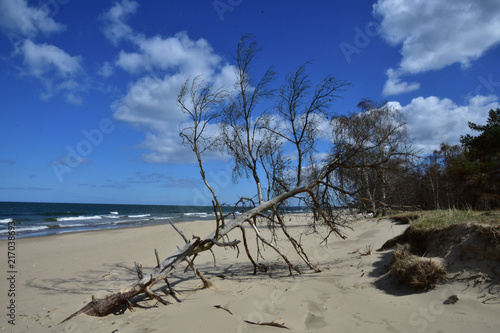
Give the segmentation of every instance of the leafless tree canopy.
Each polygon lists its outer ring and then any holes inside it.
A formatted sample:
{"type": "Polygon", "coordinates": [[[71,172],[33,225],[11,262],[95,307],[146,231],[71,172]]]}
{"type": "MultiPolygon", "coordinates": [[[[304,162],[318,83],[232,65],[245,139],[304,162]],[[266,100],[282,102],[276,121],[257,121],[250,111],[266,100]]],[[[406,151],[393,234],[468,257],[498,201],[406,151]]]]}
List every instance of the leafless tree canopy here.
{"type": "Polygon", "coordinates": [[[348,151],[354,148],[360,150],[339,169],[337,174],[341,180],[342,187],[352,193],[352,198],[358,207],[375,213],[381,205],[383,210],[388,202],[388,193],[391,186],[390,182],[398,172],[406,171],[414,155],[407,135],[405,123],[400,111],[385,104],[378,104],[372,101],[365,99],[358,105],[363,112],[349,116],[341,116],[336,119],[337,124],[334,130],[334,148],[337,152],[348,151]]]}
{"type": "Polygon", "coordinates": [[[252,65],[256,57],[261,50],[251,36],[247,35],[242,38],[238,44],[236,57],[237,65],[235,71],[236,81],[234,90],[230,95],[230,100],[223,106],[220,119],[222,148],[234,158],[234,178],[243,176],[252,177],[255,182],[259,204],[263,202],[262,186],[258,170],[261,158],[268,153],[270,148],[268,145],[269,141],[264,138],[261,130],[263,121],[266,117],[266,112],[258,109],[264,102],[272,97],[274,91],[269,87],[276,74],[271,67],[256,81],[251,71],[252,65]]]}
{"type": "MultiPolygon", "coordinates": [[[[348,115],[336,115],[333,111],[334,102],[350,84],[329,75],[315,85],[311,82],[307,70],[310,63],[302,64],[286,75],[283,85],[275,92],[270,88],[275,75],[271,67],[256,81],[251,70],[257,55],[261,50],[251,35],[246,35],[239,41],[236,54],[237,66],[235,72],[236,77],[234,90],[226,92],[201,84],[196,80],[187,80],[185,87],[191,86],[190,94],[193,102],[188,109],[185,103],[179,103],[188,115],[200,113],[198,117],[191,117],[192,123],[189,128],[201,129],[201,133],[193,130],[180,132],[197,157],[204,182],[214,197],[214,211],[222,212],[219,201],[204,175],[202,158],[204,151],[198,147],[216,147],[232,157],[234,164],[233,178],[246,177],[255,181],[257,203],[250,197],[243,197],[231,206],[257,209],[255,215],[241,223],[250,223],[258,240],[270,246],[270,242],[261,238],[258,220],[263,219],[274,232],[282,231],[294,245],[301,245],[288,235],[282,213],[287,204],[306,206],[314,212],[312,226],[322,225],[330,229],[330,233],[343,237],[340,227],[344,224],[339,209],[353,204],[361,208],[369,205],[374,212],[380,205],[384,210],[388,205],[387,189],[390,185],[390,173],[401,167],[411,155],[404,121],[400,112],[384,103],[377,103],[366,98],[359,103],[360,113],[348,115]],[[217,140],[220,144],[191,144],[196,140],[205,140],[203,133],[206,118],[219,128],[217,140]],[[207,99],[213,103],[201,103],[207,99]]],[[[216,229],[226,225],[224,215],[218,213],[216,229]]],[[[182,89],[179,101],[185,99],[187,89],[182,89]]],[[[256,271],[258,266],[251,255],[247,253],[256,271]]],[[[289,265],[293,268],[284,255],[280,254],[289,265]]]]}
{"type": "Polygon", "coordinates": [[[211,250],[212,246],[236,247],[242,242],[248,259],[252,264],[254,274],[267,267],[258,261],[259,254],[249,252],[247,231],[242,227],[248,224],[258,244],[274,249],[287,265],[290,273],[302,273],[301,267],[289,260],[273,241],[277,233],[281,233],[293,246],[297,255],[309,269],[319,272],[320,268],[310,261],[300,241],[289,234],[283,214],[287,205],[305,205],[314,213],[310,224],[315,228],[322,227],[329,231],[326,241],[331,234],[343,238],[342,227],[345,223],[345,211],[338,210],[350,204],[370,203],[375,211],[375,203],[387,207],[387,202],[391,168],[398,167],[410,153],[407,144],[405,125],[399,112],[386,105],[378,105],[368,100],[363,101],[360,114],[336,115],[333,111],[334,102],[350,84],[329,75],[316,84],[312,83],[307,72],[308,63],[301,65],[287,75],[281,88],[273,91],[271,84],[276,75],[271,67],[258,79],[254,79],[252,68],[260,49],[252,36],[244,36],[239,42],[236,53],[235,88],[224,90],[198,77],[187,79],[178,97],[178,104],[189,120],[179,131],[186,146],[194,153],[205,185],[212,195],[215,218],[214,232],[204,238],[189,240],[179,231],[185,241],[184,246],[163,261],[157,257],[158,265],[147,275],[136,265],[139,278],[131,285],[100,299],[94,299],[74,315],[81,313],[101,316],[109,313],[120,303],[132,307],[130,299],[142,293],[163,303],[168,303],[150,289],[158,282],[167,280],[168,273],[181,263],[186,262],[203,281],[205,287],[210,285],[193,263],[199,253],[211,250]],[[224,215],[221,201],[206,177],[204,159],[209,149],[216,149],[229,155],[234,161],[234,178],[247,177],[255,181],[257,202],[251,197],[243,197],[237,202],[228,204],[243,212],[239,215],[224,215]],[[261,231],[267,225],[273,232],[272,239],[266,239],[261,231]],[[236,229],[240,230],[239,237],[231,232],[236,229]]]}

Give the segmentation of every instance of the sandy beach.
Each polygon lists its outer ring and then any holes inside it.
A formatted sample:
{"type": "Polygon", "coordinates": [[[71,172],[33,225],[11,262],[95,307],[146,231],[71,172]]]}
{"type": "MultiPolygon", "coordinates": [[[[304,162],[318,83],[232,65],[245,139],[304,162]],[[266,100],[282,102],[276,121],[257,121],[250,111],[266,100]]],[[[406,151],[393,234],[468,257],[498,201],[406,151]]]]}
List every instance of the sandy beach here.
{"type": "MultiPolygon", "coordinates": [[[[125,309],[101,318],[80,315],[63,324],[58,324],[91,300],[92,295],[98,298],[115,291],[136,280],[134,261],[143,265],[145,273],[156,264],[154,249],[158,250],[161,260],[172,253],[184,242],[170,225],[142,227],[78,233],[16,240],[15,297],[7,297],[11,282],[4,264],[0,281],[2,306],[5,312],[0,322],[1,332],[269,332],[288,331],[282,328],[252,325],[247,322],[271,322],[275,320],[295,332],[500,332],[500,301],[482,302],[489,297],[486,283],[478,283],[468,280],[439,285],[432,291],[417,294],[397,285],[388,277],[381,278],[392,257],[392,251],[375,252],[385,241],[403,232],[407,226],[384,220],[369,219],[352,222],[352,230],[346,229],[347,241],[331,236],[327,247],[319,244],[325,235],[311,234],[301,236],[302,244],[311,261],[323,270],[319,273],[311,272],[295,253],[288,242],[278,238],[277,243],[293,263],[298,265],[305,273],[290,276],[286,266],[269,247],[263,253],[265,260],[260,260],[273,268],[255,275],[242,247],[240,255],[232,249],[215,248],[216,266],[210,252],[202,253],[196,260],[197,267],[215,285],[209,289],[200,289],[201,281],[190,271],[184,272],[184,267],[178,267],[168,279],[176,292],[175,297],[165,296],[172,304],[165,306],[147,298],[136,299],[134,313],[125,309]],[[9,301],[15,299],[15,326],[8,323],[9,301]],[[453,294],[460,300],[454,304],[443,304],[453,294]],[[374,250],[365,256],[368,249],[374,250]]],[[[177,225],[186,235],[207,236],[214,228],[213,222],[183,222],[177,225]]],[[[290,222],[290,232],[297,236],[306,231],[304,217],[295,217],[290,222]]],[[[169,292],[165,284],[156,284],[153,289],[162,296],[169,292]]],[[[3,261],[7,261],[7,241],[0,241],[3,261]]],[[[231,239],[239,238],[240,232],[236,230],[229,234],[231,239]]]]}

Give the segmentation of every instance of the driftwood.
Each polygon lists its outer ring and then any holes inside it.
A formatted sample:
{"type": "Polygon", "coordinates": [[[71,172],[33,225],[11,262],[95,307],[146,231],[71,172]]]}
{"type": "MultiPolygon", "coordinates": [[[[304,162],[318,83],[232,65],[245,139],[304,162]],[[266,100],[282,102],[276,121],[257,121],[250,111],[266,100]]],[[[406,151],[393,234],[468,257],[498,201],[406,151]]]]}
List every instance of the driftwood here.
{"type": "Polygon", "coordinates": [[[246,320],[245,321],[246,323],[254,325],[269,326],[271,326],[280,328],[284,328],[289,330],[291,329],[287,327],[282,324],[281,324],[277,322],[281,319],[277,319],[272,322],[258,322],[258,323],[246,320]]]}
{"type": "Polygon", "coordinates": [[[214,307],[220,309],[224,310],[230,314],[233,315],[233,313],[228,309],[220,305],[214,305],[214,307]]]}
{"type": "MultiPolygon", "coordinates": [[[[156,252],[158,265],[148,273],[144,274],[141,267],[136,263],[136,268],[139,278],[134,283],[100,299],[95,299],[92,295],[92,301],[87,304],[81,309],[70,316],[63,321],[64,322],[82,313],[93,316],[105,316],[113,312],[115,308],[125,304],[131,311],[133,308],[132,299],[141,294],[146,294],[149,298],[154,299],[163,304],[169,304],[162,297],[154,293],[151,288],[157,283],[162,281],[166,282],[171,293],[174,293],[167,279],[167,274],[182,262],[187,261],[189,265],[203,281],[206,287],[208,284],[199,271],[195,268],[190,258],[200,253],[211,249],[213,245],[222,246],[236,246],[241,241],[224,242],[223,239],[231,231],[236,228],[243,230],[243,225],[248,222],[254,230],[258,238],[267,244],[279,253],[282,258],[287,262],[291,274],[293,269],[300,273],[299,269],[291,264],[287,258],[274,246],[263,238],[258,229],[254,221],[255,217],[267,210],[272,209],[278,204],[289,198],[305,192],[311,192],[323,177],[320,177],[306,186],[298,187],[280,195],[246,212],[232,220],[227,221],[222,225],[217,224],[217,229],[209,235],[203,239],[197,238],[189,241],[181,232],[176,229],[181,235],[186,243],[173,254],[161,262],[156,252]]],[[[250,255],[246,243],[246,239],[243,232],[243,237],[247,254],[254,266],[254,273],[257,269],[257,265],[250,255]]],[[[345,238],[332,224],[328,224],[332,230],[331,231],[343,238],[345,238]]],[[[330,171],[332,165],[323,172],[325,177],[330,171]]]]}

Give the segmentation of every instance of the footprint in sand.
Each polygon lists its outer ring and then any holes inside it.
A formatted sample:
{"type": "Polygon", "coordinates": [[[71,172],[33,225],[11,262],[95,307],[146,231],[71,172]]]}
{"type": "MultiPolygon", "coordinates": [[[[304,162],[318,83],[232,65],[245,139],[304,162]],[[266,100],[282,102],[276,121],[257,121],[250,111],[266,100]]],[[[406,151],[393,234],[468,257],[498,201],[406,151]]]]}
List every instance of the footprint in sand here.
{"type": "Polygon", "coordinates": [[[305,320],[305,325],[307,329],[317,329],[322,328],[327,326],[328,324],[323,316],[315,314],[316,313],[322,314],[326,311],[325,307],[321,304],[313,301],[307,301],[309,309],[309,312],[305,320]]]}
{"type": "Polygon", "coordinates": [[[325,327],[329,324],[326,322],[324,317],[315,315],[310,312],[309,312],[307,316],[305,321],[305,325],[307,329],[317,329],[325,327]]]}

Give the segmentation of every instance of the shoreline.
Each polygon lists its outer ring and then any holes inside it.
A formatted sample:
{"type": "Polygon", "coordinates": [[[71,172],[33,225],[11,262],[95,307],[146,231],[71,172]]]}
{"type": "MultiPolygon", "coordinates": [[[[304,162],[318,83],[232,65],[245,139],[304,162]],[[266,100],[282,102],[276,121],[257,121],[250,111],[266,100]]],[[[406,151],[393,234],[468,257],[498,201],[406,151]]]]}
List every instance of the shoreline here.
{"type": "MultiPolygon", "coordinates": [[[[16,233],[16,240],[20,240],[39,239],[55,237],[59,236],[68,235],[90,233],[103,232],[119,230],[124,230],[140,228],[156,227],[169,226],[171,229],[170,223],[176,224],[193,223],[203,223],[216,222],[209,220],[187,220],[185,221],[171,221],[162,223],[148,224],[146,221],[142,224],[136,224],[128,226],[115,226],[104,228],[99,228],[87,230],[83,230],[69,231],[57,233],[42,235],[27,235],[19,237],[16,233]]],[[[7,237],[0,240],[0,245],[2,242],[6,242],[8,241],[7,237]]]]}
{"type": "MultiPolygon", "coordinates": [[[[213,207],[203,206],[185,206],[169,205],[159,206],[141,205],[72,204],[12,203],[6,202],[0,204],[0,240],[8,238],[9,230],[11,226],[16,228],[16,238],[42,237],[47,235],[87,231],[98,229],[110,229],[149,225],[159,225],[171,222],[185,222],[195,220],[202,220],[211,221],[215,219],[213,207]]],[[[226,206],[224,212],[228,214],[233,213],[237,216],[242,213],[243,208],[235,210],[226,206]]],[[[287,214],[291,214],[304,211],[301,207],[292,207],[287,214]]]]}
{"type": "MultiPolygon", "coordinates": [[[[0,238],[6,239],[8,232],[7,227],[15,224],[17,237],[22,238],[34,237],[78,231],[88,231],[94,229],[110,229],[134,226],[152,225],[168,223],[169,221],[180,222],[195,220],[214,220],[213,207],[201,206],[157,205],[79,204],[39,203],[5,202],[0,202],[0,238]]],[[[230,213],[232,209],[227,208],[224,212],[230,213]]]]}
{"type": "MultiPolygon", "coordinates": [[[[169,274],[169,280],[176,292],[175,297],[166,296],[167,286],[159,282],[153,289],[174,304],[165,306],[143,297],[135,299],[135,312],[125,310],[100,318],[80,315],[61,325],[61,321],[90,301],[92,295],[98,298],[118,290],[137,279],[134,262],[142,264],[145,274],[156,265],[154,250],[158,250],[161,259],[167,257],[185,242],[169,225],[152,225],[70,233],[49,236],[20,239],[16,241],[17,270],[16,291],[16,326],[9,325],[5,314],[0,323],[0,328],[7,332],[160,332],[166,330],[192,332],[199,330],[229,332],[275,332],[276,328],[248,324],[244,321],[269,322],[277,319],[294,332],[331,332],[333,328],[346,332],[394,330],[398,331],[417,332],[425,327],[431,330],[497,332],[500,328],[497,318],[500,305],[485,305],[480,302],[478,288],[466,288],[466,283],[446,284],[426,293],[409,293],[390,284],[378,288],[374,285],[393,254],[389,251],[360,255],[367,247],[378,248],[387,240],[401,233],[407,227],[385,220],[361,220],[352,223],[353,230],[345,229],[347,240],[330,237],[328,247],[318,244],[323,240],[320,234],[302,234],[301,243],[310,260],[323,270],[319,273],[310,272],[281,234],[277,242],[292,263],[303,270],[304,274],[289,275],[287,266],[269,247],[261,251],[270,270],[253,275],[253,269],[241,245],[239,258],[234,250],[213,247],[217,263],[208,251],[200,254],[194,264],[215,286],[209,289],[200,289],[201,281],[190,271],[184,273],[184,265],[169,274]],[[460,302],[444,307],[441,298],[459,294],[460,302]],[[433,320],[426,320],[420,309],[425,309],[433,320]],[[214,305],[219,305],[231,311],[232,315],[222,310],[214,305]]],[[[213,231],[215,221],[189,221],[177,225],[189,239],[193,235],[204,237],[213,231]]],[[[291,219],[289,232],[298,238],[304,230],[305,221],[300,215],[291,219]]],[[[9,288],[6,271],[1,271],[0,288],[3,292],[9,288]]],[[[255,255],[255,240],[248,234],[252,255],[255,255]]],[[[241,233],[236,230],[229,234],[231,240],[241,237],[241,233]]],[[[0,242],[1,252],[6,253],[5,242],[0,242]]],[[[7,306],[6,299],[2,297],[2,305],[7,306]]]]}
{"type": "MultiPolygon", "coordinates": [[[[167,220],[160,222],[152,223],[147,220],[140,222],[132,224],[112,225],[106,225],[100,228],[96,228],[85,230],[74,230],[64,231],[57,233],[41,234],[43,235],[33,234],[16,234],[16,240],[27,239],[50,237],[61,235],[80,233],[106,231],[122,229],[129,229],[149,227],[153,227],[157,226],[160,227],[166,225],[170,227],[170,223],[176,224],[193,223],[191,222],[202,223],[213,223],[215,230],[215,221],[210,219],[193,219],[191,220],[188,219],[184,220],[167,220]]],[[[305,212],[295,212],[293,213],[286,213],[285,216],[302,216],[306,217],[311,213],[305,212]]],[[[0,243],[4,241],[8,241],[8,235],[6,234],[0,237],[0,243]]],[[[8,223],[10,225],[12,222],[17,229],[18,225],[13,221],[8,223]]],[[[65,230],[63,228],[56,230],[65,230]]]]}

